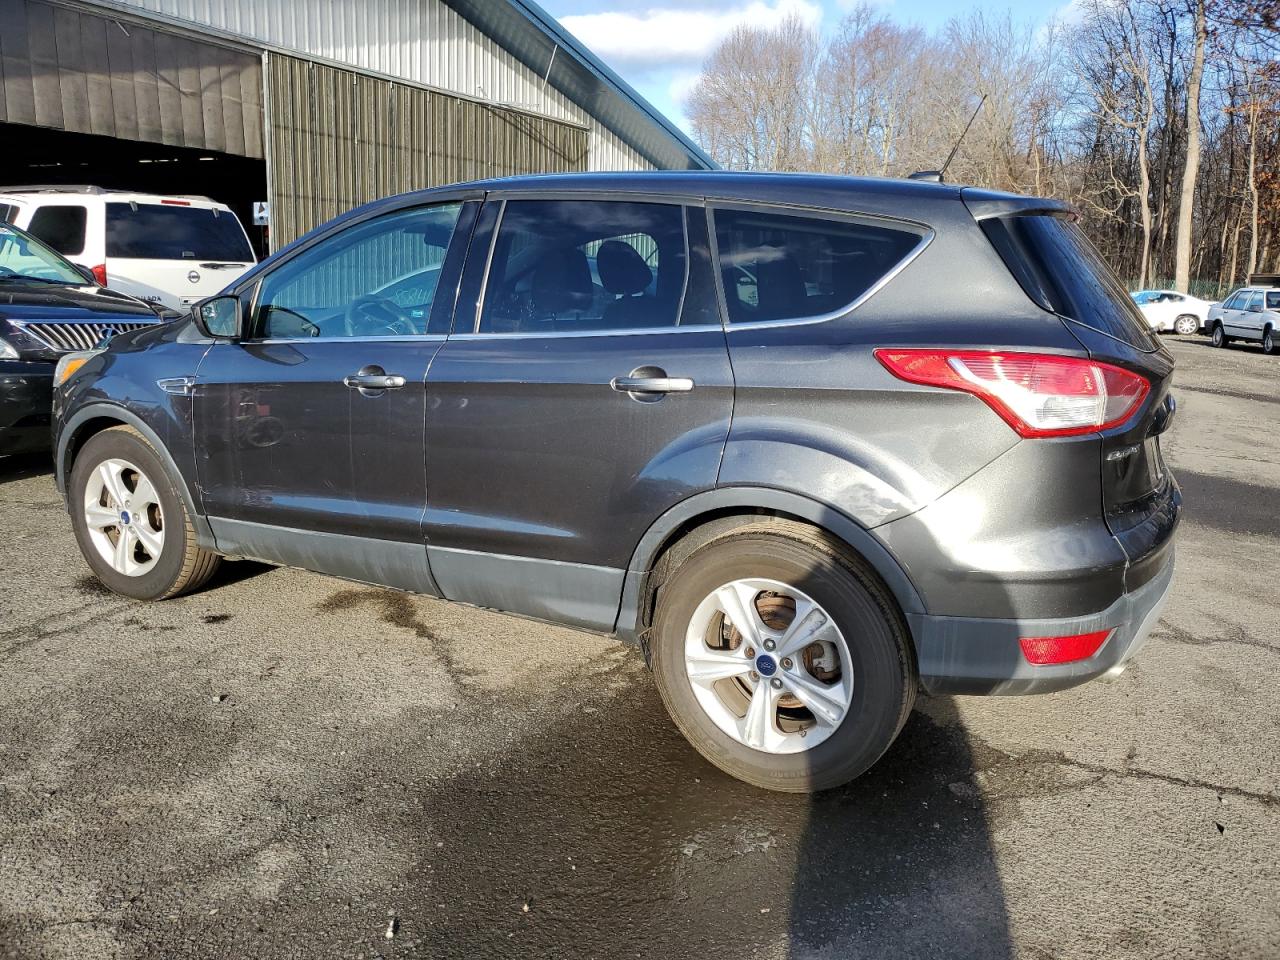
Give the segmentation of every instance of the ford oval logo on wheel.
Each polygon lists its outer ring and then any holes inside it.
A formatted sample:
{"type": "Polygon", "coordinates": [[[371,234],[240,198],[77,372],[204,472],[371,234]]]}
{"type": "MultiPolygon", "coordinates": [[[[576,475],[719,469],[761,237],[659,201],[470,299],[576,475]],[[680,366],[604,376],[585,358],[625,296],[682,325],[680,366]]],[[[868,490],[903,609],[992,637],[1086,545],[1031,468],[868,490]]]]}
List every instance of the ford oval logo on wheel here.
{"type": "Polygon", "coordinates": [[[187,279],[192,283],[198,283],[201,278],[201,276],[199,272],[195,270],[191,270],[187,275],[187,279]]]}

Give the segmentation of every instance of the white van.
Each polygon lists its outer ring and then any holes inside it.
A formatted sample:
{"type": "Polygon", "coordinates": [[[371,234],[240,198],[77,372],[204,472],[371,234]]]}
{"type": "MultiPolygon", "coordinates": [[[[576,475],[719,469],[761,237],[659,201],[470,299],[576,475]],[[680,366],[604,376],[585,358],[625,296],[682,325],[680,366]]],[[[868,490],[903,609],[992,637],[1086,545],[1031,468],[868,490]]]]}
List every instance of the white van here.
{"type": "Polygon", "coordinates": [[[8,221],[36,236],[74,263],[89,268],[101,285],[180,311],[220,291],[257,262],[242,223],[226,205],[198,196],[167,196],[108,190],[90,186],[29,186],[25,187],[0,187],[0,221],[8,221]]]}

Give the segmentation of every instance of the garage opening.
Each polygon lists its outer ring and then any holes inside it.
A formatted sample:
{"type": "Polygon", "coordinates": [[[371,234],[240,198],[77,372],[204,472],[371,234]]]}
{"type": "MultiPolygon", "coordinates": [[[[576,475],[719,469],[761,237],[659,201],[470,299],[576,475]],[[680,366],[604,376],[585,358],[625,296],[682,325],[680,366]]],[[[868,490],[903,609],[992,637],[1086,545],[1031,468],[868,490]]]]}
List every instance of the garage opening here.
{"type": "Polygon", "coordinates": [[[0,191],[7,187],[38,185],[83,185],[169,195],[200,195],[227,204],[241,221],[260,259],[268,253],[266,228],[253,224],[253,204],[267,200],[266,166],[263,160],[200,149],[173,146],[0,122],[0,142],[6,146],[0,153],[0,191]]]}

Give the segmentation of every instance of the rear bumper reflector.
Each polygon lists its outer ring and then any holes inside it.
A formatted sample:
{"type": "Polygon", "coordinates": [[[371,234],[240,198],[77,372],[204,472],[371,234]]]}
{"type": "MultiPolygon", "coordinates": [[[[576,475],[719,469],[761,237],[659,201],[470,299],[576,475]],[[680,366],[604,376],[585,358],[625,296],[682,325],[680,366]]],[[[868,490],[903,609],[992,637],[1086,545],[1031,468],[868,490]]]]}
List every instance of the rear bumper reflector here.
{"type": "Polygon", "coordinates": [[[1056,637],[1024,637],[1018,639],[1024,656],[1029,663],[1036,665],[1048,665],[1068,663],[1089,658],[1099,650],[1114,630],[1107,629],[1088,633],[1056,637]]]}

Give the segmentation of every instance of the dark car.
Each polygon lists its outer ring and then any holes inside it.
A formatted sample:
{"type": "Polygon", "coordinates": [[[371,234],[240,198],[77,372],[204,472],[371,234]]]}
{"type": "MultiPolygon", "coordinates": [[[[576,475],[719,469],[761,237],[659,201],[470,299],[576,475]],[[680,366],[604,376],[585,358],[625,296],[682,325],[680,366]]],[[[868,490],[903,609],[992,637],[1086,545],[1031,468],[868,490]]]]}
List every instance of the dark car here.
{"type": "Polygon", "coordinates": [[[280,251],[184,323],[119,336],[57,390],[57,469],[81,548],[96,576],[122,595],[156,600],[199,587],[223,556],[257,558],[619,636],[641,646],[676,724],[707,759],[748,782],[784,791],[824,788],[858,776],[890,746],[921,688],[928,692],[1025,693],[1058,690],[1121,667],[1148,634],[1170,585],[1180,494],[1161,457],[1160,436],[1172,419],[1171,359],[1061,203],[931,183],[808,176],[667,173],[551,176],[463,185],[390,198],[355,210],[280,251]]]}
{"type": "Polygon", "coordinates": [[[58,358],[68,352],[93,347],[106,336],[160,323],[156,310],[140,300],[100,287],[92,278],[34,237],[11,225],[0,223],[0,455],[50,449],[52,386],[58,358]]]}

